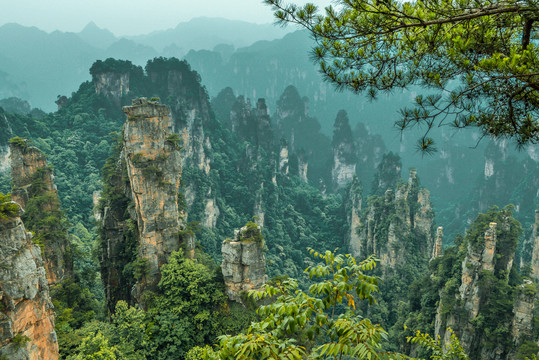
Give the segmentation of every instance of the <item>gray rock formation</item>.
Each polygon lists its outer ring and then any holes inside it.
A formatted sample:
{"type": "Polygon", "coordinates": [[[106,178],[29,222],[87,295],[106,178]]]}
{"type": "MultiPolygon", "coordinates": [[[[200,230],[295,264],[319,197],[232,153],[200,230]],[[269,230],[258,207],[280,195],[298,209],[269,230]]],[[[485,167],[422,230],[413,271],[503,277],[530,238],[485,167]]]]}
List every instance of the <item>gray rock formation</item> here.
{"type": "Polygon", "coordinates": [[[230,299],[242,303],[242,293],[251,290],[256,290],[261,289],[268,280],[266,273],[266,264],[263,249],[263,239],[259,226],[251,222],[236,232],[234,239],[226,239],[222,245],[222,252],[223,260],[221,266],[227,294],[230,299]]]}
{"type": "Polygon", "coordinates": [[[10,167],[10,156],[9,158],[10,153],[8,141],[12,136],[12,131],[10,125],[6,116],[0,111],[0,174],[8,171],[10,167]]]}
{"type": "Polygon", "coordinates": [[[58,347],[54,325],[54,316],[53,307],[49,294],[49,288],[40,247],[32,243],[31,234],[27,232],[19,216],[0,218],[0,358],[14,360],[26,360],[31,359],[54,360],[59,358],[58,347]]]}

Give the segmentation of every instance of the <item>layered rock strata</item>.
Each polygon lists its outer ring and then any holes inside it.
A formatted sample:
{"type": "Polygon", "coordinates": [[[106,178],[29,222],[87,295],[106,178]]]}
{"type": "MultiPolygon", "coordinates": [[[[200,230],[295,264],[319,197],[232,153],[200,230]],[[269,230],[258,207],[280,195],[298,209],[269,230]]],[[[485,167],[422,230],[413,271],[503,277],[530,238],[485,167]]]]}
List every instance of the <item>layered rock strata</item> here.
{"type": "Polygon", "coordinates": [[[54,325],[54,316],[53,307],[49,294],[48,284],[40,247],[32,243],[32,235],[27,232],[19,216],[0,219],[0,358],[14,360],[40,359],[47,360],[59,359],[58,346],[54,325]]]}
{"type": "Polygon", "coordinates": [[[234,239],[226,239],[222,245],[222,252],[223,260],[221,266],[227,294],[230,299],[238,302],[242,302],[242,293],[251,290],[261,289],[268,280],[266,273],[266,263],[263,248],[263,240],[259,226],[253,223],[250,223],[246,226],[235,232],[234,239]]]}
{"type": "Polygon", "coordinates": [[[182,165],[180,151],[181,137],[171,132],[172,123],[167,106],[142,98],[132,100],[132,105],[122,107],[127,116],[121,140],[114,157],[109,159],[104,171],[107,182],[96,212],[95,217],[99,219],[101,243],[101,271],[109,310],[113,312],[117,301],[124,300],[133,305],[137,303],[145,309],[146,303],[144,295],[147,290],[155,291],[160,278],[160,267],[167,262],[172,252],[179,249],[181,232],[182,218],[178,205],[178,199],[182,165]]]}

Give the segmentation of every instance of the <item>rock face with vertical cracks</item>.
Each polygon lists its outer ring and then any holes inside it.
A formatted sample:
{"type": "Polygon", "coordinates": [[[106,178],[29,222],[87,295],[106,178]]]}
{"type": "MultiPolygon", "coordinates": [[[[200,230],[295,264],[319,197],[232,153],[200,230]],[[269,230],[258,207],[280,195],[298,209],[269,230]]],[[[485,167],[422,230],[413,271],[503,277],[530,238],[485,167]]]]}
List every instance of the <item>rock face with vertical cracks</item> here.
{"type": "Polygon", "coordinates": [[[179,249],[180,214],[178,208],[178,196],[181,173],[181,160],[178,139],[174,138],[169,130],[172,126],[168,107],[148,101],[144,98],[133,100],[132,106],[124,106],[123,110],[127,116],[127,121],[124,126],[123,139],[124,145],[123,154],[126,164],[127,172],[137,223],[139,243],[139,257],[147,262],[147,274],[137,283],[135,298],[141,303],[144,291],[155,289],[159,280],[159,267],[166,263],[171,253],[179,249]]]}
{"type": "Polygon", "coordinates": [[[227,294],[230,299],[241,303],[241,294],[246,291],[260,289],[268,280],[266,273],[266,266],[265,257],[263,251],[263,240],[260,233],[260,227],[251,223],[237,231],[234,239],[228,239],[223,242],[222,249],[223,261],[221,266],[227,294]]]}
{"type": "Polygon", "coordinates": [[[27,232],[20,217],[17,216],[5,219],[0,218],[0,358],[14,360],[40,359],[47,360],[53,360],[58,359],[58,347],[54,325],[54,315],[40,247],[32,243],[31,234],[27,232]]]}
{"type": "Polygon", "coordinates": [[[26,139],[19,139],[10,143],[12,179],[13,183],[12,199],[21,206],[23,210],[30,210],[28,206],[33,207],[32,211],[45,215],[56,220],[41,221],[34,219],[28,220],[26,224],[28,229],[35,232],[43,247],[43,259],[45,263],[46,272],[49,285],[54,285],[66,279],[73,277],[73,261],[67,231],[61,223],[61,211],[52,168],[46,164],[46,156],[37,148],[29,145],[26,139]]]}

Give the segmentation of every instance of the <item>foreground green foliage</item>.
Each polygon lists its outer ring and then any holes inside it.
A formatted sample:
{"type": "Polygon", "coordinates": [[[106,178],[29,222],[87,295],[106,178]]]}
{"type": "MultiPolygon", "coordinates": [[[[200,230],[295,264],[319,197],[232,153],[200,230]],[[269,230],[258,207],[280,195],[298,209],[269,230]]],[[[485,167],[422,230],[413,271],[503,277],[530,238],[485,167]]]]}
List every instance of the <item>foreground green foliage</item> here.
{"type": "Polygon", "coordinates": [[[116,305],[110,323],[92,321],[72,334],[73,344],[78,343],[76,348],[64,349],[68,359],[99,359],[104,354],[112,359],[183,359],[191,348],[214,343],[219,335],[237,333],[245,328],[254,318],[254,312],[236,304],[228,304],[224,291],[222,280],[218,274],[219,268],[212,267],[204,255],[199,255],[200,261],[187,259],[180,250],[172,254],[168,263],[161,267],[161,279],[158,292],[154,294],[149,309],[145,312],[140,309],[130,306],[124,301],[119,301],[116,305]]]}
{"type": "Polygon", "coordinates": [[[263,291],[251,293],[255,300],[268,299],[276,299],[271,304],[262,306],[257,311],[261,321],[252,324],[245,334],[221,337],[218,351],[206,350],[205,359],[302,359],[329,358],[346,356],[365,357],[377,359],[387,355],[381,348],[381,341],[386,335],[385,331],[378,325],[371,324],[370,320],[361,318],[356,312],[355,301],[366,300],[371,303],[375,302],[374,294],[378,291],[378,278],[366,275],[365,272],[373,269],[376,265],[375,259],[371,257],[359,263],[350,255],[338,255],[329,251],[322,255],[311,249],[311,253],[315,258],[323,260],[325,264],[310,267],[305,270],[311,278],[321,278],[322,281],[311,285],[308,294],[298,288],[298,282],[294,279],[287,279],[265,287],[263,291]]]}
{"type": "MultiPolygon", "coordinates": [[[[350,255],[339,255],[334,252],[327,251],[323,254],[310,250],[311,255],[323,263],[305,269],[311,278],[320,280],[309,287],[309,293],[300,290],[295,279],[281,280],[266,286],[264,290],[251,292],[250,295],[257,300],[267,299],[271,304],[260,306],[257,312],[261,320],[251,324],[247,332],[234,336],[221,336],[217,349],[195,347],[190,351],[187,358],[198,359],[331,359],[404,359],[409,358],[402,354],[384,351],[382,344],[387,334],[380,325],[373,324],[370,320],[362,317],[357,311],[356,302],[366,301],[371,304],[375,302],[379,279],[365,274],[376,266],[376,260],[373,256],[359,263],[350,255]]],[[[432,352],[432,359],[468,359],[457,338],[453,336],[449,344],[442,346],[438,340],[432,339],[429,335],[418,332],[415,336],[409,337],[408,341],[421,346],[432,352]]]]}

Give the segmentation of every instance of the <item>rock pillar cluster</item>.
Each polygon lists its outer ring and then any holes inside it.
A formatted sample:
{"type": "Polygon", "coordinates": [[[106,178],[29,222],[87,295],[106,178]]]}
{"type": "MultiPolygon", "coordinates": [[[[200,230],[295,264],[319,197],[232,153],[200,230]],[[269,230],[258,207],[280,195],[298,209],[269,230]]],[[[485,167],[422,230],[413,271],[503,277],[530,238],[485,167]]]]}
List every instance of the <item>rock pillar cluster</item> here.
{"type": "Polygon", "coordinates": [[[364,258],[374,253],[381,260],[381,264],[387,270],[405,262],[408,255],[419,250],[421,255],[427,260],[431,257],[433,250],[432,228],[434,220],[434,215],[430,201],[430,195],[428,189],[420,189],[415,170],[411,170],[408,182],[397,186],[395,190],[387,189],[384,196],[374,196],[370,199],[369,204],[359,221],[359,227],[355,226],[357,234],[350,237],[350,248],[353,255],[358,258],[364,258]]]}
{"type": "Polygon", "coordinates": [[[263,236],[262,238],[260,227],[254,223],[250,222],[238,231],[236,231],[234,239],[226,239],[222,245],[222,250],[223,260],[221,266],[227,294],[230,299],[238,302],[242,302],[242,293],[251,290],[261,289],[268,280],[266,273],[266,263],[263,248],[263,236]]]}
{"type": "Polygon", "coordinates": [[[40,247],[32,243],[31,234],[27,232],[20,217],[15,216],[0,219],[0,358],[14,360],[38,359],[49,360],[58,359],[58,347],[54,325],[53,305],[49,296],[48,284],[40,247]]]}

